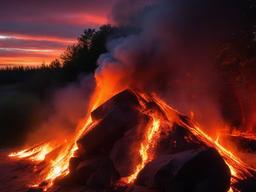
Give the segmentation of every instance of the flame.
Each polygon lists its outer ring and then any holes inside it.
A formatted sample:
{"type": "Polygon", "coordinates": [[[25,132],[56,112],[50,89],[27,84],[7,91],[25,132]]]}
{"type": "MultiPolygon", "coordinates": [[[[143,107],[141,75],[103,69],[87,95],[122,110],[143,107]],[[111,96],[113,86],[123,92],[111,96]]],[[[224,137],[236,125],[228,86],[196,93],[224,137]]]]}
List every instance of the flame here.
{"type": "Polygon", "coordinates": [[[41,145],[32,147],[22,150],[18,152],[14,152],[9,154],[8,156],[14,158],[22,159],[23,158],[27,158],[33,161],[43,161],[48,153],[50,153],[53,149],[53,147],[48,143],[41,145]]]}
{"type": "MultiPolygon", "coordinates": [[[[141,163],[137,164],[133,172],[130,176],[121,178],[120,183],[131,184],[135,181],[138,175],[148,162],[152,161],[154,157],[154,149],[160,137],[161,130],[160,127],[162,120],[158,115],[151,111],[147,111],[146,114],[148,114],[153,120],[151,124],[149,125],[147,129],[143,140],[142,140],[140,144],[139,155],[141,159],[141,163]]],[[[140,105],[146,110],[147,105],[145,103],[153,101],[157,101],[150,95],[149,95],[141,93],[136,93],[137,96],[139,101],[140,105]]],[[[169,119],[171,123],[174,119],[174,115],[170,113],[169,118],[169,119]]]]}
{"type": "MultiPolygon", "coordinates": [[[[237,154],[233,154],[232,149],[229,149],[225,147],[219,141],[219,135],[216,140],[208,134],[199,127],[196,123],[192,121],[192,126],[186,123],[180,119],[179,122],[181,125],[188,129],[202,141],[206,143],[207,145],[215,148],[220,154],[223,157],[231,172],[231,185],[232,185],[237,181],[240,180],[245,179],[252,176],[251,170],[256,171],[256,170],[251,167],[245,163],[239,158],[237,154]]],[[[166,117],[172,116],[173,118],[174,112],[178,114],[180,113],[176,111],[167,104],[162,100],[156,96],[154,96],[154,100],[158,103],[168,116],[166,117]]],[[[239,190],[235,190],[232,186],[231,187],[228,192],[238,191],[239,190]]],[[[191,114],[193,114],[192,116],[195,116],[194,115],[193,111],[191,114]]]]}
{"type": "MultiPolygon", "coordinates": [[[[132,184],[136,179],[141,170],[145,167],[146,164],[153,160],[155,147],[160,137],[161,132],[160,125],[168,121],[169,124],[178,123],[187,129],[203,142],[217,150],[223,158],[229,167],[231,172],[232,177],[231,181],[233,185],[238,180],[247,178],[253,175],[251,173],[252,168],[242,161],[231,149],[226,147],[220,143],[220,135],[215,139],[200,128],[200,126],[193,122],[188,124],[178,117],[181,114],[172,108],[155,94],[149,95],[140,93],[136,93],[140,104],[143,109],[142,112],[150,116],[152,120],[146,128],[145,134],[139,146],[139,155],[141,160],[135,167],[132,174],[127,177],[121,178],[121,182],[128,184],[132,184]],[[164,114],[165,118],[158,114],[157,114],[152,110],[146,111],[146,102],[154,101],[160,108],[164,114]]],[[[114,95],[122,90],[120,87],[118,89],[114,89],[109,80],[109,84],[105,82],[103,87],[101,86],[96,89],[89,106],[88,114],[85,119],[81,121],[73,136],[57,144],[54,142],[49,142],[42,144],[13,153],[8,155],[13,158],[26,159],[34,161],[45,161],[48,154],[59,148],[61,149],[56,156],[50,158],[48,167],[45,174],[41,179],[41,181],[37,184],[31,185],[35,187],[39,186],[42,181],[47,181],[47,185],[43,186],[43,190],[46,191],[53,185],[56,178],[66,176],[69,172],[69,162],[71,158],[75,156],[75,153],[78,148],[76,143],[80,137],[88,132],[95,127],[98,123],[97,121],[93,121],[90,115],[93,110],[114,95]]],[[[231,186],[229,192],[238,191],[231,186]]],[[[191,117],[193,117],[195,113],[191,112],[191,117]]]]}
{"type": "Polygon", "coordinates": [[[246,131],[248,132],[242,132],[237,130],[233,130],[230,134],[230,136],[242,136],[244,138],[252,140],[256,140],[256,137],[254,133],[252,132],[246,131]]]}
{"type": "Polygon", "coordinates": [[[153,117],[153,121],[149,127],[146,132],[145,137],[140,146],[139,153],[141,158],[141,162],[137,165],[134,171],[134,173],[127,177],[124,178],[123,177],[121,182],[128,183],[133,183],[134,181],[137,177],[139,173],[144,167],[147,163],[153,159],[153,157],[150,149],[154,148],[155,145],[157,140],[158,140],[157,137],[159,137],[160,121],[160,120],[155,117],[153,117]]]}
{"type": "Polygon", "coordinates": [[[112,90],[104,88],[104,89],[100,86],[98,86],[93,95],[90,103],[87,117],[79,123],[78,127],[75,132],[75,134],[68,139],[59,142],[57,145],[55,141],[44,144],[40,144],[34,147],[24,149],[20,151],[11,153],[8,156],[12,158],[23,159],[28,159],[32,161],[44,161],[47,155],[53,151],[60,147],[61,149],[57,156],[51,159],[50,158],[48,169],[47,167],[46,174],[41,179],[38,183],[29,185],[29,186],[34,187],[38,187],[44,180],[48,183],[42,187],[45,192],[54,184],[54,180],[59,177],[63,177],[69,174],[69,162],[71,158],[75,156],[75,152],[78,148],[76,143],[81,136],[89,131],[98,123],[97,121],[93,122],[91,116],[90,117],[91,112],[95,109],[101,104],[118,92],[118,90],[112,90]]]}
{"type": "Polygon", "coordinates": [[[219,143],[219,139],[214,140],[214,139],[202,130],[199,126],[195,125],[192,127],[187,126],[191,131],[193,133],[198,136],[201,140],[206,142],[209,145],[217,149],[219,153],[223,156],[226,162],[230,169],[234,181],[238,179],[244,179],[250,176],[252,176],[249,170],[251,169],[250,167],[241,160],[240,160],[238,156],[233,153],[231,149],[229,149],[225,148],[222,144],[219,143]]]}

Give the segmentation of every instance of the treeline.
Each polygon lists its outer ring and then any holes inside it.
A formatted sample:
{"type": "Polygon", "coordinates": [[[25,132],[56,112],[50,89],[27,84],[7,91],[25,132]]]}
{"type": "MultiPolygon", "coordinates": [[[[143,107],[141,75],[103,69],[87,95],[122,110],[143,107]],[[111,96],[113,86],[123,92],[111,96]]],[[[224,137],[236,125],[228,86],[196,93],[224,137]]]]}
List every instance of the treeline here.
{"type": "Polygon", "coordinates": [[[79,77],[84,76],[82,75],[93,73],[97,66],[97,60],[100,55],[101,54],[107,51],[106,46],[106,41],[114,34],[118,34],[118,29],[109,25],[104,25],[97,29],[86,29],[74,45],[69,46],[59,59],[52,61],[50,65],[43,65],[36,67],[22,67],[24,66],[3,68],[0,71],[0,148],[3,146],[17,145],[23,142],[28,131],[36,129],[39,124],[50,116],[51,114],[52,103],[51,102],[53,94],[58,90],[74,82],[79,81],[79,77]]]}
{"type": "Polygon", "coordinates": [[[62,84],[64,82],[74,81],[78,76],[80,74],[85,74],[92,73],[96,69],[97,65],[97,60],[100,54],[106,52],[106,42],[109,37],[110,39],[110,34],[114,34],[115,31],[119,31],[116,28],[109,25],[105,25],[97,29],[86,29],[82,35],[78,38],[77,43],[69,46],[68,47],[65,52],[61,55],[60,59],[56,59],[48,65],[41,64],[41,66],[33,67],[22,66],[2,68],[0,71],[0,85],[4,85],[9,84],[18,83],[33,79],[35,75],[43,79],[53,79],[58,83],[62,84]]]}

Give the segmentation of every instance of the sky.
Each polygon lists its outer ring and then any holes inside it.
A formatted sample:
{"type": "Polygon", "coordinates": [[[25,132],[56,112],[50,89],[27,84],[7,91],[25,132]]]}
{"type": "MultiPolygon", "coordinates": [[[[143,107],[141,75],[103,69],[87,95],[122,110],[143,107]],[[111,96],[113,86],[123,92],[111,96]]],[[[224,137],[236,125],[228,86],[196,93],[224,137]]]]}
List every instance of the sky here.
{"type": "Polygon", "coordinates": [[[40,65],[43,63],[48,64],[54,59],[59,57],[61,53],[65,50],[67,46],[75,42],[78,36],[82,33],[85,28],[91,27],[95,28],[103,24],[109,23],[109,16],[115,0],[34,0],[0,0],[0,67],[19,65],[40,65]]]}

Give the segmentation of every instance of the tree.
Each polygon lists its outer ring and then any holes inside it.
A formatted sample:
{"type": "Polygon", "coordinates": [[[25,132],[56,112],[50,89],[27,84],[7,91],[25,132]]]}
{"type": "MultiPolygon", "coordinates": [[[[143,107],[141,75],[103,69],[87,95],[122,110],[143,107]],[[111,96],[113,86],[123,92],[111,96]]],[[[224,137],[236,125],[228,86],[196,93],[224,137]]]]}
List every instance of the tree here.
{"type": "Polygon", "coordinates": [[[101,26],[98,30],[92,29],[86,29],[82,35],[78,38],[78,42],[76,44],[69,46],[65,52],[61,57],[61,58],[63,62],[63,68],[65,72],[65,75],[67,79],[73,79],[77,77],[80,73],[86,73],[86,74],[94,72],[94,71],[97,67],[97,60],[100,55],[101,54],[107,51],[106,47],[106,43],[108,38],[110,35],[115,29],[115,28],[109,25],[103,25],[105,26],[101,26]]]}

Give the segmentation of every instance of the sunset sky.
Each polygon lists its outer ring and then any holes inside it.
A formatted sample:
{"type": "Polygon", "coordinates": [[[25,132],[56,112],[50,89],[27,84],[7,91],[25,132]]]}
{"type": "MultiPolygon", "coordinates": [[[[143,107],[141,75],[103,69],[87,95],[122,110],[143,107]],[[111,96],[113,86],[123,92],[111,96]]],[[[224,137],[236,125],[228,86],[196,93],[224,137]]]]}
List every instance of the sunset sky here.
{"type": "Polygon", "coordinates": [[[0,67],[18,65],[36,65],[44,63],[48,64],[52,60],[60,55],[68,45],[74,43],[76,39],[83,31],[86,27],[96,27],[109,22],[109,15],[112,7],[115,0],[71,0],[67,1],[61,0],[1,0],[0,13],[0,67]]]}

